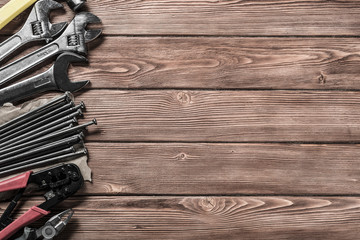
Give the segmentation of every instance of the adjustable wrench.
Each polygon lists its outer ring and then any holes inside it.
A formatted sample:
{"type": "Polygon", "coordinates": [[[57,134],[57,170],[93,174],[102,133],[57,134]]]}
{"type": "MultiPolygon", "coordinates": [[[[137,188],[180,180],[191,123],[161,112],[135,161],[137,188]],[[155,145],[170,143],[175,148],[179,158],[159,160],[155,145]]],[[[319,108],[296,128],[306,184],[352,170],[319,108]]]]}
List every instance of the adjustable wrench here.
{"type": "Polygon", "coordinates": [[[68,23],[64,22],[56,24],[51,24],[49,18],[49,13],[52,9],[63,8],[62,4],[52,0],[39,0],[34,6],[27,20],[22,29],[11,37],[0,44],[0,62],[3,60],[17,49],[27,43],[34,41],[39,41],[44,40],[48,43],[54,37],[63,31],[68,23]]]}
{"type": "Polygon", "coordinates": [[[23,73],[48,59],[49,58],[67,51],[69,51],[86,55],[87,53],[86,43],[90,42],[96,38],[103,32],[99,29],[95,29],[87,30],[84,28],[90,23],[100,23],[101,21],[98,17],[88,12],[81,12],[76,15],[69,25],[62,34],[62,35],[52,42],[41,48],[1,68],[0,69],[0,86],[8,82],[23,73]]]}
{"type": "Polygon", "coordinates": [[[43,92],[51,90],[75,92],[79,90],[89,83],[89,81],[71,82],[67,75],[67,70],[70,63],[79,62],[85,62],[88,60],[84,57],[78,55],[74,53],[68,52],[59,56],[55,62],[55,63],[50,69],[43,73],[8,87],[0,90],[0,106],[7,102],[11,102],[26,98],[32,95],[43,92]]]}

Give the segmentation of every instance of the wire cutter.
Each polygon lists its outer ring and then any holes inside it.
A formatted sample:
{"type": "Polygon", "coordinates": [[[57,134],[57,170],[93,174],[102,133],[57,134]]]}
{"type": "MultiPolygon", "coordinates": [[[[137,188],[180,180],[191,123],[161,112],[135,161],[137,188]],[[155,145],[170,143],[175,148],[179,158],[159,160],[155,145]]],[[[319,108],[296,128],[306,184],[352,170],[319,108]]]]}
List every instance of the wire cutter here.
{"type": "Polygon", "coordinates": [[[73,215],[74,211],[72,209],[68,209],[54,216],[48,221],[45,224],[45,225],[38,229],[26,227],[24,228],[24,232],[22,236],[18,238],[14,239],[17,240],[35,240],[40,238],[41,237],[46,240],[50,240],[52,239],[60,233],[65,227],[70,220],[73,215]],[[63,220],[64,216],[66,218],[63,220]]]}
{"type": "Polygon", "coordinates": [[[35,173],[30,171],[20,175],[4,181],[0,183],[0,192],[2,192],[19,189],[19,191],[4,212],[0,219],[0,239],[5,240],[12,236],[21,229],[26,226],[49,214],[51,208],[77,192],[83,185],[84,181],[79,168],[73,164],[65,164],[35,173]],[[40,190],[48,191],[44,195],[46,201],[37,206],[34,206],[16,220],[12,220],[10,216],[24,192],[29,183],[38,185],[40,190]]]}

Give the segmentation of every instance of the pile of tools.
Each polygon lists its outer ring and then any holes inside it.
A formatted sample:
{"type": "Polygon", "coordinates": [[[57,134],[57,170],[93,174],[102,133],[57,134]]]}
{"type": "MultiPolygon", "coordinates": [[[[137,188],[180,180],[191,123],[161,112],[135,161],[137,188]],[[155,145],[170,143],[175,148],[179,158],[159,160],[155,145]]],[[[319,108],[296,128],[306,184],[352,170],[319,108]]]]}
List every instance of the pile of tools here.
{"type": "Polygon", "coordinates": [[[63,161],[74,159],[87,154],[87,151],[83,142],[84,135],[83,132],[89,125],[96,124],[96,120],[80,125],[76,125],[78,121],[77,118],[82,116],[85,106],[82,102],[76,107],[69,92],[34,110],[18,117],[0,126],[0,177],[3,176],[40,166],[49,165],[63,161]]]}
{"type": "MultiPolygon", "coordinates": [[[[29,228],[28,225],[49,214],[50,209],[62,201],[76,193],[82,186],[84,181],[80,169],[75,164],[62,162],[70,160],[86,155],[87,151],[83,141],[85,131],[87,127],[96,123],[96,119],[84,124],[78,125],[78,118],[82,116],[85,105],[81,102],[76,106],[71,93],[79,90],[89,83],[88,81],[71,82],[67,75],[69,64],[76,62],[86,62],[87,43],[97,38],[101,33],[100,29],[85,30],[88,23],[101,23],[98,17],[88,12],[78,12],[69,24],[65,22],[53,24],[49,22],[49,13],[52,9],[61,8],[63,5],[53,0],[39,0],[35,4],[26,22],[20,31],[0,44],[0,63],[13,55],[15,51],[29,42],[38,41],[46,41],[45,46],[0,68],[0,107],[7,102],[13,103],[49,90],[54,90],[66,93],[33,110],[7,122],[0,126],[0,177],[2,177],[40,167],[44,167],[60,163],[60,165],[34,173],[30,171],[9,179],[0,183],[0,193],[11,190],[20,189],[0,218],[0,240],[5,240],[13,236],[20,230],[24,228],[24,233],[16,240],[52,239],[60,233],[73,215],[73,211],[69,209],[54,216],[40,228],[29,228]],[[37,185],[39,189],[45,191],[45,202],[32,208],[16,220],[11,219],[10,216],[29,183],[37,185]],[[45,72],[12,85],[8,85],[21,75],[54,57],[58,57],[53,66],[45,72]]],[[[12,0],[0,10],[0,28],[21,9],[31,5],[36,0],[12,0]]],[[[85,0],[66,0],[73,11],[78,10],[84,4],[85,0]]]]}
{"type": "Polygon", "coordinates": [[[101,21],[98,17],[88,12],[81,12],[76,14],[72,21],[68,24],[65,22],[55,24],[51,24],[49,20],[49,12],[53,9],[64,7],[61,4],[53,0],[39,0],[35,5],[22,29],[11,37],[0,44],[0,62],[5,59],[20,47],[30,42],[37,41],[45,41],[49,44],[23,57],[0,68],[0,87],[11,82],[22,74],[30,70],[49,59],[55,56],[60,55],[53,66],[47,71],[36,76],[7,87],[0,90],[0,106],[7,102],[14,102],[50,90],[75,92],[85,86],[90,81],[70,82],[67,76],[67,69],[70,63],[77,62],[85,62],[88,60],[83,56],[87,54],[87,43],[97,38],[103,32],[99,29],[86,30],[86,26],[90,23],[100,23],[101,21]]]}

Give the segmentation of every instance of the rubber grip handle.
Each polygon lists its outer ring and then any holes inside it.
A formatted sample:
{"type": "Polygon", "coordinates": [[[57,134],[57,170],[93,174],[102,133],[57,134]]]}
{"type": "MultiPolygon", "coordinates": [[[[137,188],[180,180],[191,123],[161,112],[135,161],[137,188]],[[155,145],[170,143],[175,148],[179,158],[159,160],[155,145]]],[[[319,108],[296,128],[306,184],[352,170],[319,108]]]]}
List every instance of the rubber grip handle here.
{"type": "Polygon", "coordinates": [[[0,192],[4,192],[12,190],[24,188],[27,186],[29,178],[32,173],[32,171],[28,171],[28,172],[22,174],[4,181],[0,182],[0,192]]]}
{"type": "Polygon", "coordinates": [[[17,219],[0,232],[0,238],[1,240],[5,240],[9,238],[22,228],[30,224],[47,215],[51,212],[47,211],[46,211],[36,206],[34,206],[19,218],[17,219]]]}

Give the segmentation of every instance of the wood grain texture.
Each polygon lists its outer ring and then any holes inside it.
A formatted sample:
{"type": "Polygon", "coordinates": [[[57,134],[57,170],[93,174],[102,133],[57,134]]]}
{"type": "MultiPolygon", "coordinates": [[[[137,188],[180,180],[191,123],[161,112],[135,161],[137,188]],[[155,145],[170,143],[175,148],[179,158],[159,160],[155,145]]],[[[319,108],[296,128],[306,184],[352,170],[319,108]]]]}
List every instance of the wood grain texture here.
{"type": "Polygon", "coordinates": [[[87,143],[90,155],[89,164],[93,171],[94,183],[86,185],[81,194],[99,195],[130,194],[154,194],[159,195],[163,194],[208,195],[253,194],[317,195],[322,194],[360,194],[360,179],[359,174],[360,164],[358,157],[360,152],[359,145],[333,145],[289,144],[239,144],[169,143],[87,143]]]}
{"type": "MultiPolygon", "coordinates": [[[[360,198],[355,197],[222,197],[91,197],[67,200],[62,208],[74,207],[75,214],[73,219],[59,238],[68,240],[83,239],[89,240],[108,239],[167,239],[171,240],[190,239],[204,240],[227,239],[233,240],[242,239],[303,239],[320,240],[357,239],[359,235],[358,229],[360,222],[359,218],[360,212],[360,198]]],[[[34,201],[28,201],[22,207],[21,212],[38,202],[35,198],[34,201]]],[[[6,205],[2,204],[2,208],[6,205]]]]}
{"type": "Polygon", "coordinates": [[[79,66],[73,67],[69,77],[74,80],[88,79],[92,81],[92,88],[174,88],[229,89],[360,89],[360,71],[358,67],[360,63],[360,42],[358,38],[344,39],[298,38],[188,38],[158,38],[150,37],[138,38],[116,37],[106,37],[91,44],[90,61],[90,66],[79,66]]]}
{"type": "Polygon", "coordinates": [[[79,96],[77,100],[83,100],[88,106],[87,118],[97,117],[99,124],[97,128],[98,134],[91,134],[88,139],[95,141],[147,141],[216,142],[284,142],[292,141],[329,142],[347,142],[360,140],[360,96],[358,92],[296,91],[190,91],[176,90],[132,91],[104,90],[91,90],[79,96]]]}
{"type": "MultiPolygon", "coordinates": [[[[302,0],[291,1],[285,0],[279,0],[258,1],[254,0],[210,1],[203,0],[195,1],[173,1],[165,0],[135,1],[93,0],[88,2],[87,10],[93,12],[102,19],[105,34],[146,35],[211,35],[272,36],[276,35],[287,36],[307,36],[311,35],[320,36],[340,36],[344,35],[355,36],[359,35],[360,29],[358,18],[360,14],[360,7],[357,1],[334,1],[314,0],[310,1],[302,0]]],[[[2,33],[10,33],[17,27],[16,22],[6,28],[2,33]]],[[[0,0],[1,7],[8,0],[0,0]]],[[[72,13],[68,11],[69,18],[72,13]]]]}

